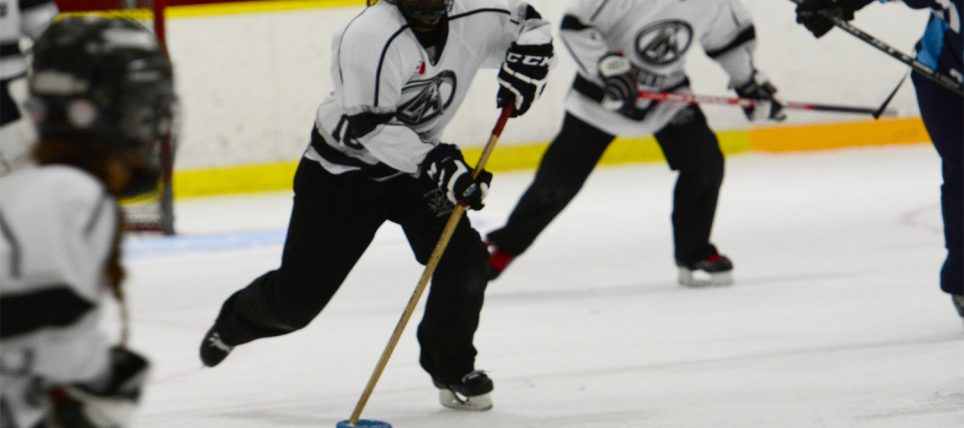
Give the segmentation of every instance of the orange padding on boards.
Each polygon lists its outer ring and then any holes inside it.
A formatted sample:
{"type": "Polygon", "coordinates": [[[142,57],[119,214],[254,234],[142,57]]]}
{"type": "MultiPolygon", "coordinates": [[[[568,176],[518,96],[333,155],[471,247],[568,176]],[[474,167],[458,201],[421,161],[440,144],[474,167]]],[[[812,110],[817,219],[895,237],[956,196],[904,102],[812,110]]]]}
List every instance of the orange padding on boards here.
{"type": "Polygon", "coordinates": [[[827,124],[816,124],[755,128],[750,131],[751,150],[769,152],[781,152],[822,150],[846,147],[921,143],[931,141],[920,118],[914,117],[827,124]]]}

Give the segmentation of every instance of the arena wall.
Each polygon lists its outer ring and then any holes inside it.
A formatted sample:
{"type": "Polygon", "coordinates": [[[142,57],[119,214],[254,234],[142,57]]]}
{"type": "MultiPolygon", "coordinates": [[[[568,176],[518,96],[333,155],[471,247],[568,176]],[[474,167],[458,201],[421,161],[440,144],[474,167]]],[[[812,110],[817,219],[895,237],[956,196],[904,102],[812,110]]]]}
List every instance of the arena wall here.
{"type": "MultiPolygon", "coordinates": [[[[316,107],[330,90],[330,42],[335,31],[363,9],[364,0],[243,2],[169,7],[166,37],[175,64],[183,119],[176,160],[175,195],[181,196],[288,189],[294,168],[306,145],[316,107]]],[[[787,0],[743,0],[756,22],[758,39],[757,66],[771,77],[786,100],[877,107],[907,71],[907,67],[837,29],[818,41],[794,21],[793,4],[787,0]]],[[[865,116],[792,111],[782,124],[748,124],[738,107],[704,106],[712,126],[718,131],[725,152],[731,155],[753,150],[774,151],[819,150],[861,145],[917,143],[928,141],[918,116],[912,84],[906,82],[892,103],[900,116],[877,121],[865,116]]],[[[563,47],[557,44],[558,61],[542,99],[524,118],[511,121],[489,168],[496,171],[532,168],[562,122],[562,102],[574,74],[574,64],[563,47]]],[[[480,72],[459,114],[446,132],[445,140],[463,146],[471,159],[485,141],[497,114],[495,70],[480,72]]],[[[895,5],[873,5],[858,13],[855,25],[906,52],[911,52],[925,25],[927,13],[895,5]]],[[[730,95],[726,73],[697,49],[691,49],[687,67],[696,93],[730,95]]],[[[606,164],[661,160],[657,146],[649,139],[618,140],[606,155],[606,164]]],[[[561,0],[530,0],[552,22],[558,22],[568,2],[561,0]]]]}

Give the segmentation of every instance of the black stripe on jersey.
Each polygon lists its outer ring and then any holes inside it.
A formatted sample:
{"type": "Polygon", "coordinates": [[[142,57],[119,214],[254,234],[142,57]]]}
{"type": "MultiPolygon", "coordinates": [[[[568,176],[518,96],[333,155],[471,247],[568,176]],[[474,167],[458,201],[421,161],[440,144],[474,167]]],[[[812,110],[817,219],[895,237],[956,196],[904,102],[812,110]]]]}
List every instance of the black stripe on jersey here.
{"type": "MultiPolygon", "coordinates": [[[[577,74],[571,88],[577,92],[596,102],[600,102],[604,99],[605,93],[605,89],[577,74]]],[[[684,78],[682,81],[671,86],[659,89],[660,92],[673,92],[679,89],[689,86],[690,82],[688,78],[684,78]]]]}
{"type": "Polygon", "coordinates": [[[369,112],[367,112],[347,117],[351,134],[352,137],[356,139],[361,138],[373,131],[380,125],[389,122],[394,117],[394,113],[385,113],[381,114],[369,112]]]}
{"type": "Polygon", "coordinates": [[[0,234],[9,242],[10,248],[10,276],[13,278],[19,278],[21,274],[21,252],[20,245],[3,215],[0,212],[0,234]]]}
{"type": "MultiPolygon", "coordinates": [[[[380,77],[384,61],[390,46],[394,39],[411,26],[407,25],[403,26],[390,37],[383,47],[377,67],[376,76],[373,106],[377,107],[379,98],[380,86],[380,77]]],[[[458,14],[449,16],[448,21],[450,22],[457,19],[485,12],[500,13],[511,16],[511,12],[504,9],[484,8],[465,12],[458,14]]]]}
{"type": "Polygon", "coordinates": [[[12,56],[21,55],[21,50],[17,42],[11,42],[9,43],[4,43],[0,44],[0,58],[5,57],[12,56]]]}
{"type": "Polygon", "coordinates": [[[588,29],[592,27],[581,22],[576,16],[570,15],[565,15],[562,20],[560,25],[560,29],[563,30],[580,31],[588,29]]]}
{"type": "Polygon", "coordinates": [[[68,286],[64,284],[56,284],[52,286],[45,286],[41,291],[37,291],[14,295],[0,296],[0,338],[6,338],[29,333],[47,327],[63,327],[74,323],[92,309],[96,305],[76,293],[68,286]]]}
{"type": "Polygon", "coordinates": [[[53,2],[50,0],[19,0],[19,8],[22,12],[32,8],[46,5],[53,2]]]}
{"type": "Polygon", "coordinates": [[[609,0],[604,0],[591,16],[590,21],[594,21],[605,6],[608,4],[609,0]]]}
{"type": "Polygon", "coordinates": [[[380,162],[374,165],[368,164],[358,159],[349,156],[339,151],[327,143],[316,127],[312,131],[312,135],[310,145],[321,156],[329,162],[345,166],[359,168],[368,176],[373,179],[386,178],[397,174],[400,172],[385,164],[380,162]]]}
{"type": "Polygon", "coordinates": [[[724,46],[720,48],[711,50],[706,50],[706,54],[711,58],[717,58],[724,55],[748,42],[756,39],[755,30],[755,26],[749,26],[738,34],[734,39],[724,46]]]}
{"type": "Polygon", "coordinates": [[[98,221],[101,216],[105,206],[108,205],[109,200],[105,194],[101,194],[101,196],[98,202],[93,211],[88,219],[84,228],[84,236],[88,238],[92,232],[98,221]]]}

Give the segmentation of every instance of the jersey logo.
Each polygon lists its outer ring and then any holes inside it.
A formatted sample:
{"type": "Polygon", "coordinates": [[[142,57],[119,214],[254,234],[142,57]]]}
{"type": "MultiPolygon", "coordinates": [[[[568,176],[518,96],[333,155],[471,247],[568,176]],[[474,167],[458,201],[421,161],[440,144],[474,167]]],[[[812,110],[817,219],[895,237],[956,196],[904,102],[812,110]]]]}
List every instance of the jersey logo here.
{"type": "Polygon", "coordinates": [[[636,37],[636,45],[637,53],[642,61],[654,65],[665,65],[679,60],[690,47],[693,37],[692,27],[686,22],[678,20],[668,20],[657,22],[643,29],[636,37]]]}
{"type": "Polygon", "coordinates": [[[457,79],[454,71],[446,70],[430,79],[410,82],[402,89],[402,97],[403,103],[398,107],[396,115],[401,122],[413,126],[425,125],[443,115],[454,99],[457,87],[457,79]]]}

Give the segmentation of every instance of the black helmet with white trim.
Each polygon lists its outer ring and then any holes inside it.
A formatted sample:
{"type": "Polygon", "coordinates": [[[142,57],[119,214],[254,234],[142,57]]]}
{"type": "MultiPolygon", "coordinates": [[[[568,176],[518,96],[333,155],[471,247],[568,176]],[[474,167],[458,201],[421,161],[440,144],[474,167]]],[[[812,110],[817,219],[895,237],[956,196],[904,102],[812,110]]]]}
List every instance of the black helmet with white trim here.
{"type": "Polygon", "coordinates": [[[142,159],[132,171],[133,178],[121,196],[135,195],[154,189],[161,172],[160,159],[160,140],[172,133],[176,104],[172,66],[153,33],[135,21],[94,17],[69,17],[52,24],[34,46],[33,71],[29,80],[31,99],[27,106],[37,124],[41,140],[77,141],[95,148],[111,150],[121,153],[139,151],[142,159]]]}

